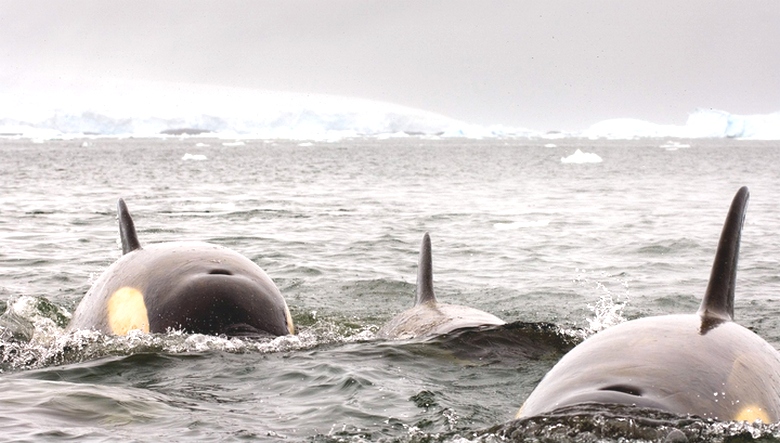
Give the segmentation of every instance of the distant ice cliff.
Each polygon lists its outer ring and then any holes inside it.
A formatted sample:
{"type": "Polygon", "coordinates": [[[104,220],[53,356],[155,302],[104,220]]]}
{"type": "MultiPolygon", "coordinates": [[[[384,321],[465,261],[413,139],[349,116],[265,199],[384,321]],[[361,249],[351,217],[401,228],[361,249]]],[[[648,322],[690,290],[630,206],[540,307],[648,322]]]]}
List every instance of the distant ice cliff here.
{"type": "Polygon", "coordinates": [[[471,124],[431,112],[380,102],[323,95],[282,93],[189,85],[173,85],[129,83],[100,89],[43,91],[21,93],[17,91],[0,91],[0,136],[21,136],[41,139],[88,136],[140,137],[180,135],[217,137],[238,139],[243,138],[310,140],[333,140],[358,137],[373,137],[384,138],[402,136],[484,138],[520,137],[537,138],[559,138],[572,137],[629,139],[647,137],[680,138],[703,138],[780,139],[780,112],[766,115],[741,116],[722,111],[701,109],[691,113],[684,126],[662,125],[636,119],[617,119],[602,121],[581,132],[547,134],[519,127],[487,126],[471,124]]]}
{"type": "Polygon", "coordinates": [[[20,135],[39,138],[68,137],[88,135],[115,136],[207,135],[211,137],[311,140],[402,135],[417,135],[435,137],[463,137],[476,138],[533,135],[532,131],[520,128],[488,127],[470,124],[435,113],[387,103],[326,95],[285,93],[193,85],[130,82],[115,86],[107,85],[92,89],[77,90],[69,89],[41,92],[0,91],[0,134],[7,136],[20,135]]]}
{"type": "Polygon", "coordinates": [[[724,111],[707,109],[699,109],[690,114],[685,125],[660,125],[645,121],[633,119],[616,119],[606,120],[593,125],[581,133],[581,136],[591,138],[632,139],[645,137],[668,138],[732,138],[762,140],[780,140],[780,112],[763,115],[735,115],[724,111]]]}

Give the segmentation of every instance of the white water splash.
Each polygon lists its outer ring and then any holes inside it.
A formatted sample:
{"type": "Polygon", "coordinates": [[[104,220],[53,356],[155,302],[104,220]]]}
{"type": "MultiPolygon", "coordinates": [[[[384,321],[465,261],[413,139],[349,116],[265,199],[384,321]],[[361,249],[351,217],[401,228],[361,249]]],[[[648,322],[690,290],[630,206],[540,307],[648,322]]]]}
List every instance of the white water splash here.
{"type": "Polygon", "coordinates": [[[68,312],[52,305],[45,299],[23,296],[9,304],[0,324],[0,371],[39,368],[48,366],[73,363],[100,358],[111,355],[129,355],[142,352],[195,353],[214,351],[233,353],[272,353],[304,350],[331,343],[353,343],[375,339],[375,326],[367,326],[361,329],[347,328],[331,320],[318,320],[313,325],[301,328],[297,334],[266,339],[189,334],[181,331],[170,331],[164,334],[147,334],[135,329],[124,336],[107,335],[93,330],[66,331],[64,325],[71,316],[68,312]]]}
{"type": "Polygon", "coordinates": [[[584,270],[576,269],[577,276],[574,281],[579,283],[582,286],[594,290],[598,293],[598,298],[595,304],[588,304],[587,307],[593,314],[593,318],[586,318],[588,325],[588,336],[626,321],[623,315],[623,311],[629,300],[628,281],[615,276],[611,276],[604,272],[595,275],[584,270]],[[617,294],[611,289],[607,285],[611,287],[617,286],[622,292],[617,294]]]}

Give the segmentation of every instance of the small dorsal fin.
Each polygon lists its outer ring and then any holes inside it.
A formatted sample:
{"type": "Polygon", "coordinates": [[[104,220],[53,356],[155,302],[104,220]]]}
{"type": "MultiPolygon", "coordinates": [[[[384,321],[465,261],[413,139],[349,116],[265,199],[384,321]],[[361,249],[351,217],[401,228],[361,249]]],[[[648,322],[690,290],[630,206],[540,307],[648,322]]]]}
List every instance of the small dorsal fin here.
{"type": "Polygon", "coordinates": [[[426,232],[423,238],[421,246],[419,259],[417,279],[417,290],[415,306],[428,302],[436,302],[433,286],[432,265],[431,242],[429,234],[426,232]]]}
{"type": "Polygon", "coordinates": [[[729,321],[734,319],[733,311],[735,292],[737,265],[742,228],[749,198],[749,192],[747,187],[743,187],[738,190],[733,200],[723,227],[706,292],[698,312],[703,319],[709,319],[729,321]]]}
{"type": "Polygon", "coordinates": [[[126,254],[134,250],[141,248],[136,232],[132,218],[123,199],[119,198],[117,204],[117,214],[119,222],[119,227],[122,244],[123,254],[126,254]]]}

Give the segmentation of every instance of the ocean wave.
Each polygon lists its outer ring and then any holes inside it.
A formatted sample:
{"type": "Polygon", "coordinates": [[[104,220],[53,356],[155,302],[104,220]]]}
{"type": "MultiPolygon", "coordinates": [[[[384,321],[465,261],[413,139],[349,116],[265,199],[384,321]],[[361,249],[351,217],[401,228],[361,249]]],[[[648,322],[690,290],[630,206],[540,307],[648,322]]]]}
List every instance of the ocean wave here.
{"type": "Polygon", "coordinates": [[[613,442],[635,441],[666,442],[758,441],[777,441],[778,424],[764,424],[759,421],[753,423],[741,422],[715,422],[694,416],[681,416],[658,410],[634,406],[593,404],[586,403],[562,408],[547,414],[511,421],[477,433],[484,436],[495,436],[500,441],[586,441],[613,442]]]}
{"type": "Polygon", "coordinates": [[[0,317],[0,372],[35,369],[55,365],[69,364],[111,356],[123,356],[141,353],[158,352],[177,354],[216,351],[235,353],[272,353],[296,351],[310,349],[324,344],[357,342],[374,339],[377,327],[373,325],[360,326],[330,318],[317,318],[315,313],[297,314],[295,321],[299,329],[295,335],[266,338],[245,338],[185,333],[181,331],[172,331],[162,334],[146,334],[136,329],[123,336],[108,335],[92,330],[67,331],[66,327],[71,315],[67,311],[50,303],[46,298],[23,296],[10,302],[0,317]]]}

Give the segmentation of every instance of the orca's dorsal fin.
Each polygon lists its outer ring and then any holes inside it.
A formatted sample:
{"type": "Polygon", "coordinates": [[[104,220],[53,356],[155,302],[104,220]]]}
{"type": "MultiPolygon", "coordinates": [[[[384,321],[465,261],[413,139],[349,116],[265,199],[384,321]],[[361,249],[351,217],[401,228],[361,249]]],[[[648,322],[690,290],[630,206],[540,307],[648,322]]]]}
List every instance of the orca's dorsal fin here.
{"type": "Polygon", "coordinates": [[[747,187],[742,187],[737,192],[733,200],[723,227],[706,292],[698,312],[703,319],[730,321],[735,317],[733,312],[735,292],[737,265],[742,229],[749,198],[749,192],[747,187]]]}
{"type": "Polygon", "coordinates": [[[436,302],[433,286],[432,265],[431,242],[429,234],[426,232],[423,238],[420,251],[417,279],[417,289],[415,306],[429,302],[436,302]]]}
{"type": "Polygon", "coordinates": [[[126,254],[134,250],[141,248],[136,232],[132,218],[123,199],[119,198],[117,204],[117,214],[119,222],[119,227],[122,244],[123,254],[126,254]]]}

